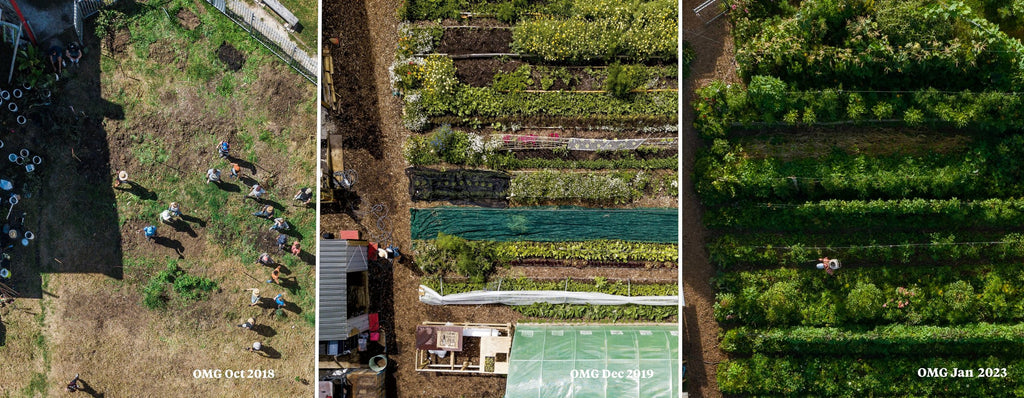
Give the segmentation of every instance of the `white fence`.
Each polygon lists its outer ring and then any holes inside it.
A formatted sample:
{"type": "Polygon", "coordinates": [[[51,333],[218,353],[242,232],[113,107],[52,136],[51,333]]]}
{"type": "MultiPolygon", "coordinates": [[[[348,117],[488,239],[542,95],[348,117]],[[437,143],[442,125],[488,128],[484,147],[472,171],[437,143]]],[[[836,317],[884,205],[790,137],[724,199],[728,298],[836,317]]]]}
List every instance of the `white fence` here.
{"type": "Polygon", "coordinates": [[[315,85],[319,67],[319,61],[315,53],[311,55],[304,51],[276,26],[262,21],[256,13],[249,5],[237,0],[206,0],[213,6],[227,16],[277,56],[315,85]]]}

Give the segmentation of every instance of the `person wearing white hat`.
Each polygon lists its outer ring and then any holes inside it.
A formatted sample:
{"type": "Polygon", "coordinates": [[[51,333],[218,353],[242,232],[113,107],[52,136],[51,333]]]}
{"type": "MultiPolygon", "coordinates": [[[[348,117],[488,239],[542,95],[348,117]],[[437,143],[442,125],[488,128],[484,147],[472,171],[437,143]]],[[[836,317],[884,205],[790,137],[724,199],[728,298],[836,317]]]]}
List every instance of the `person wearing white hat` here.
{"type": "Polygon", "coordinates": [[[258,304],[260,301],[260,292],[258,288],[251,288],[246,290],[252,291],[250,299],[250,306],[254,306],[258,304]]]}
{"type": "Polygon", "coordinates": [[[259,342],[254,342],[251,347],[246,348],[247,351],[253,352],[257,352],[261,351],[263,345],[259,342]]]}
{"type": "Polygon", "coordinates": [[[122,170],[118,172],[118,173],[114,183],[114,187],[118,187],[122,184],[128,183],[129,181],[127,172],[123,170],[122,170]]]}

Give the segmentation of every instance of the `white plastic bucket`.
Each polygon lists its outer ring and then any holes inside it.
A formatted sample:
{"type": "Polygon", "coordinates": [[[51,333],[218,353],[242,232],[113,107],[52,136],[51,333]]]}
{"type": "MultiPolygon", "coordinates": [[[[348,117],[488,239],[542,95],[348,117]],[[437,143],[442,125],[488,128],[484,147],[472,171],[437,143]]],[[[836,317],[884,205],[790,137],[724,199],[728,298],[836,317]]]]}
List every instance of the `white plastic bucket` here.
{"type": "Polygon", "coordinates": [[[20,150],[19,153],[21,157],[28,157],[30,154],[29,150],[26,148],[24,148],[20,150]]]}
{"type": "Polygon", "coordinates": [[[34,233],[30,231],[26,231],[24,234],[24,237],[29,240],[33,240],[34,238],[34,233]]]}
{"type": "MultiPolygon", "coordinates": [[[[19,115],[17,118],[17,122],[19,125],[23,125],[27,123],[27,118],[23,115],[19,115]]],[[[1,149],[3,147],[1,146],[0,146],[1,149]]]]}
{"type": "Polygon", "coordinates": [[[36,155],[37,156],[33,156],[32,159],[33,164],[38,165],[42,163],[42,159],[40,156],[36,155]]]}
{"type": "Polygon", "coordinates": [[[8,109],[12,112],[16,112],[18,109],[17,103],[11,102],[8,105],[8,109]]]}
{"type": "Polygon", "coordinates": [[[17,88],[12,91],[12,96],[19,99],[23,97],[22,96],[23,94],[21,89],[17,89],[17,88]]]}

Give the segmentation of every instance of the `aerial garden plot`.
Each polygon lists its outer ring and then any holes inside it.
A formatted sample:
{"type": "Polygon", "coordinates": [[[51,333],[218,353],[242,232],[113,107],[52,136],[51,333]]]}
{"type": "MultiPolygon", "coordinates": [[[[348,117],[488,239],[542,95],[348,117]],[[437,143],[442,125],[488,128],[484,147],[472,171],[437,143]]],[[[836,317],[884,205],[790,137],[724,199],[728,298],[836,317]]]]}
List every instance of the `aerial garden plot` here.
{"type": "MultiPolygon", "coordinates": [[[[430,322],[641,324],[674,324],[677,320],[677,162],[677,13],[674,1],[471,1],[431,2],[408,1],[401,7],[395,55],[388,69],[390,90],[399,98],[401,123],[408,133],[403,145],[410,208],[411,265],[420,285],[420,310],[398,323],[430,322]],[[462,301],[475,307],[443,304],[446,299],[497,290],[508,298],[550,294],[543,300],[462,301]],[[586,304],[575,297],[613,297],[620,302],[612,305],[586,304]],[[650,297],[669,298],[673,305],[654,305],[650,297]]],[[[445,375],[425,371],[435,363],[400,363],[397,378],[399,391],[420,389],[431,395],[452,396],[437,386],[467,386],[467,394],[522,396],[622,396],[679,396],[680,368],[675,359],[659,366],[655,383],[637,377],[605,382],[602,378],[541,385],[525,382],[524,371],[555,378],[554,361],[529,371],[514,347],[530,340],[515,332],[506,389],[504,377],[445,375]]],[[[494,373],[487,364],[470,361],[462,368],[494,373]]],[[[540,336],[564,333],[540,328],[527,334],[540,336]]],[[[666,344],[659,353],[675,352],[666,344]]],[[[605,333],[573,330],[565,333],[605,333]]]]}
{"type": "Polygon", "coordinates": [[[717,366],[719,392],[732,395],[893,396],[899,395],[1014,396],[1024,393],[1020,374],[1024,349],[1024,301],[1022,295],[1024,244],[1020,161],[1024,148],[1021,125],[1024,47],[1020,40],[1024,15],[995,2],[865,1],[830,0],[783,2],[752,0],[726,2],[741,85],[714,81],[696,88],[693,124],[705,144],[695,160],[695,189],[702,202],[707,254],[716,272],[714,318],[723,329],[719,342],[728,359],[717,366]]]}
{"type": "MultiPolygon", "coordinates": [[[[304,396],[312,391],[314,300],[315,210],[291,199],[298,189],[314,185],[315,86],[288,68],[238,26],[204,2],[172,1],[168,2],[119,2],[87,20],[82,39],[83,56],[77,66],[69,62],[58,79],[41,52],[26,51],[24,63],[31,66],[15,74],[19,87],[31,80],[33,88],[23,96],[25,123],[4,119],[3,139],[13,152],[24,148],[43,159],[30,174],[10,161],[4,172],[29,189],[14,210],[27,212],[25,222],[35,234],[34,240],[13,258],[11,286],[21,294],[0,310],[0,396],[60,396],[77,373],[79,388],[94,396],[236,396],[240,394],[268,396],[304,396]],[[272,205],[291,228],[269,230],[274,221],[252,215],[263,205],[272,205]],[[272,266],[256,263],[261,252],[267,252],[282,268],[273,282],[272,266]],[[284,254],[275,242],[283,234],[288,245],[300,240],[302,249],[284,254]],[[258,182],[267,191],[257,199],[245,197],[258,182]],[[263,296],[252,307],[250,288],[260,288],[263,296]],[[220,140],[231,145],[226,157],[217,153],[220,140]],[[220,181],[208,181],[211,168],[222,170],[220,181]],[[238,178],[229,178],[232,162],[241,166],[238,178]],[[270,297],[283,293],[284,306],[275,305],[270,297]],[[258,352],[247,352],[257,340],[262,346],[258,352]],[[254,317],[252,327],[238,327],[254,317]],[[146,237],[149,225],[156,233],[146,237]]],[[[36,31],[40,46],[78,40],[72,29],[60,30],[46,36],[36,31]]]]}

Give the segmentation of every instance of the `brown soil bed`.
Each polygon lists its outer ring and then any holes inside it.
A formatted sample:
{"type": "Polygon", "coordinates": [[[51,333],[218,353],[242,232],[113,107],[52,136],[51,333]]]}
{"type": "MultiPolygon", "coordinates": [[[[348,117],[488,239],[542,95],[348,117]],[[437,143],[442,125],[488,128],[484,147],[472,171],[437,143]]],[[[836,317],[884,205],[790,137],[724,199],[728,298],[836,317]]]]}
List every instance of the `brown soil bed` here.
{"type": "Polygon", "coordinates": [[[896,154],[921,155],[961,151],[972,141],[972,137],[961,132],[950,131],[923,130],[900,128],[874,128],[866,130],[862,127],[851,127],[843,129],[831,129],[825,130],[813,128],[794,131],[748,132],[735,140],[751,157],[762,158],[770,157],[782,160],[787,160],[812,157],[830,153],[833,149],[841,149],[852,154],[870,154],[875,157],[896,154]]]}
{"type": "Polygon", "coordinates": [[[182,8],[176,15],[180,24],[185,28],[189,30],[193,30],[200,25],[200,21],[198,17],[193,13],[187,9],[182,8]]]}
{"type": "Polygon", "coordinates": [[[245,62],[245,56],[231,44],[225,42],[218,48],[217,53],[218,59],[225,64],[229,71],[238,71],[243,67],[245,62]]]}
{"type": "Polygon", "coordinates": [[[472,28],[447,28],[435,50],[438,53],[454,55],[465,54],[492,53],[509,53],[512,39],[512,29],[493,27],[474,27],[472,28]]]}

